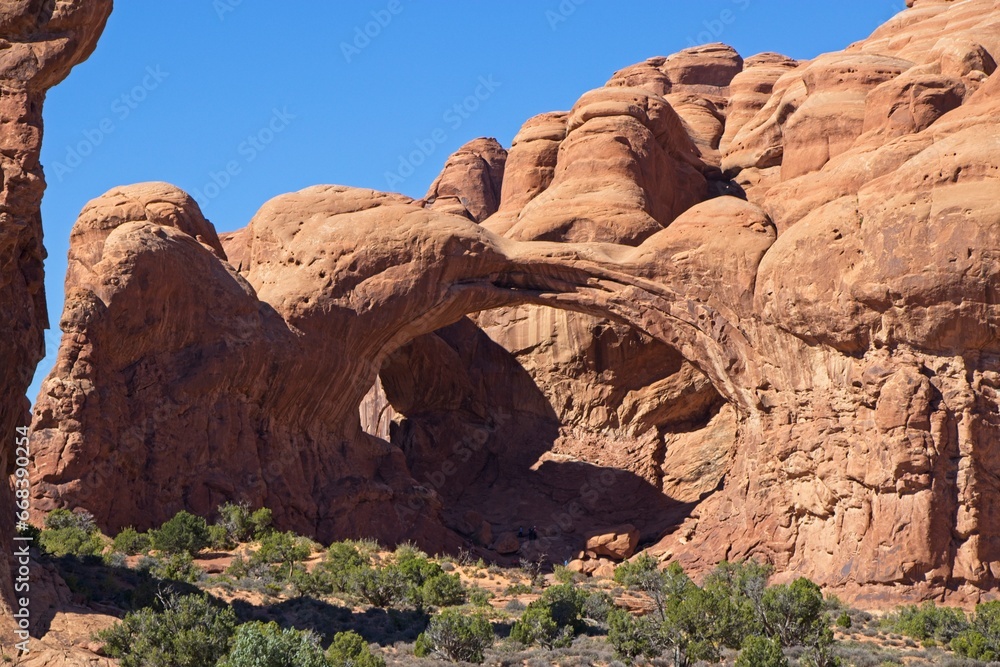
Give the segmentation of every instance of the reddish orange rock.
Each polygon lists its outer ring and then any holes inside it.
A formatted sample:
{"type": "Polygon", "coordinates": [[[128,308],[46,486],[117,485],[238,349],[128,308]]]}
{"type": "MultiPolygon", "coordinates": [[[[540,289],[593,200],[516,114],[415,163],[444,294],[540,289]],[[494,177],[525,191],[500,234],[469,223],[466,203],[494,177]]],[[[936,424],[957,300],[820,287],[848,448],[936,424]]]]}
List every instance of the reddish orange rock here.
{"type": "Polygon", "coordinates": [[[499,208],[507,151],[493,138],[472,140],[447,159],[444,169],[431,186],[424,200],[429,208],[439,211],[461,215],[477,222],[482,222],[499,208]]]}
{"type": "Polygon", "coordinates": [[[599,557],[603,556],[617,560],[623,560],[632,556],[639,542],[639,533],[633,525],[625,524],[614,528],[598,531],[587,538],[586,549],[594,553],[599,557]]]}
{"type": "Polygon", "coordinates": [[[803,575],[854,600],[981,599],[1000,584],[997,476],[1000,313],[998,123],[1000,34],[993,1],[919,2],[849,49],[799,64],[769,54],[743,64],[731,49],[714,45],[630,67],[562,113],[541,115],[527,122],[509,150],[495,214],[487,196],[495,171],[474,159],[499,148],[477,141],[442,173],[434,203],[360,189],[321,185],[267,201],[246,229],[218,240],[184,194],[162,185],[117,189],[89,206],[74,235],[59,362],[39,395],[33,426],[36,509],[87,506],[105,527],[156,524],[183,507],[208,515],[224,499],[270,505],[278,525],[327,540],[369,535],[390,543],[415,539],[431,552],[482,547],[494,533],[493,552],[562,562],[578,554],[595,526],[612,526],[588,552],[621,558],[640,542],[698,575],[725,559],[757,558],[773,564],[782,579],[803,575]]]}
{"type": "MultiPolygon", "coordinates": [[[[86,59],[94,49],[111,10],[112,0],[72,0],[43,4],[21,0],[1,3],[0,10],[0,137],[0,258],[0,315],[7,328],[0,340],[0,444],[0,472],[11,473],[14,460],[16,429],[28,426],[28,402],[24,396],[44,351],[43,331],[48,327],[44,289],[41,202],[46,183],[40,161],[43,105],[48,89],[62,81],[76,64],[86,59]]],[[[5,518],[0,523],[0,644],[10,646],[14,592],[8,560],[11,556],[15,508],[8,483],[0,483],[0,512],[5,518]]]]}

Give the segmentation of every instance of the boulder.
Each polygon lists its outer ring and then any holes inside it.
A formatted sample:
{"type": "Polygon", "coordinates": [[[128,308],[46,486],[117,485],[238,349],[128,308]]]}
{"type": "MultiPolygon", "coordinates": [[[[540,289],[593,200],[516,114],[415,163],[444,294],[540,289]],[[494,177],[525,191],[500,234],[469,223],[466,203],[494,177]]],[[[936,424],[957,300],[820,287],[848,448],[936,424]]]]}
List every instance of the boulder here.
{"type": "Polygon", "coordinates": [[[510,532],[506,532],[500,534],[496,539],[492,546],[493,550],[502,555],[508,555],[516,553],[520,550],[521,545],[516,533],[510,532]]]}
{"type": "Polygon", "coordinates": [[[614,528],[598,531],[587,537],[586,548],[601,557],[602,556],[617,560],[625,560],[634,554],[639,542],[639,532],[632,524],[625,524],[614,528]]]}

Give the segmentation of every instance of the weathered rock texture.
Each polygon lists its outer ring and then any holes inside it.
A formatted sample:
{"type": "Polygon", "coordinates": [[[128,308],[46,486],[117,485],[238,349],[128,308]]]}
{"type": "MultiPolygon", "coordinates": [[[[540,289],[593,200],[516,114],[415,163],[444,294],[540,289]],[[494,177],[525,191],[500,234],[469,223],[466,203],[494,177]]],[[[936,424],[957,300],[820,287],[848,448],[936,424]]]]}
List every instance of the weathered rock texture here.
{"type": "Polygon", "coordinates": [[[626,559],[634,553],[639,541],[639,533],[634,526],[627,524],[589,536],[586,543],[586,550],[592,553],[597,557],[606,557],[618,560],[626,559]]]}
{"type": "Polygon", "coordinates": [[[230,498],[271,505],[279,525],[328,539],[365,534],[389,541],[413,539],[435,550],[470,543],[499,552],[571,557],[594,531],[631,523],[642,542],[696,570],[751,555],[772,562],[783,575],[804,574],[851,597],[882,599],[954,594],[975,598],[997,586],[1000,575],[999,363],[1000,207],[1000,86],[994,58],[1000,51],[1000,15],[994,1],[921,2],[846,51],[798,64],[770,53],[745,60],[724,45],[709,45],[631,67],[582,97],[570,112],[540,115],[526,122],[507,155],[488,139],[471,143],[454,156],[426,199],[321,185],[265,203],[246,229],[218,241],[187,196],[163,184],[120,188],[89,204],[75,230],[58,366],[42,387],[34,420],[37,510],[84,505],[107,528],[155,525],[183,507],[206,514],[230,498]],[[378,418],[387,404],[398,413],[385,425],[378,418]],[[532,526],[540,539],[517,538],[532,526]]]}
{"type": "MultiPolygon", "coordinates": [[[[0,185],[0,316],[7,327],[0,341],[0,473],[9,474],[14,457],[15,428],[28,426],[28,402],[24,397],[38,361],[43,357],[43,330],[48,326],[43,285],[43,250],[40,208],[45,183],[39,159],[42,135],[42,108],[47,90],[65,78],[73,66],[90,56],[111,9],[111,0],[70,0],[54,3],[20,0],[0,3],[0,185]]],[[[13,589],[8,564],[12,542],[13,501],[7,484],[0,484],[0,605],[0,640],[6,640],[13,589]]]]}
{"type": "Polygon", "coordinates": [[[496,139],[475,139],[466,144],[448,159],[441,174],[432,184],[425,198],[426,205],[434,210],[463,216],[480,223],[495,212],[499,205],[507,153],[496,139]]]}

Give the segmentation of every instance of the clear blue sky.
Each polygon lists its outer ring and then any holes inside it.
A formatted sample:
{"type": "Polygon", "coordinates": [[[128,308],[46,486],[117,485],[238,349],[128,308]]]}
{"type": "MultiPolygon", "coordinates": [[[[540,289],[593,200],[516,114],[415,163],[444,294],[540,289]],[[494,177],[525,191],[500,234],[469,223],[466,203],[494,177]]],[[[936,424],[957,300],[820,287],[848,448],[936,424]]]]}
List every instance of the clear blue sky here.
{"type": "Polygon", "coordinates": [[[43,203],[50,319],[56,329],[46,336],[48,356],[40,366],[28,398],[35,399],[41,379],[50,371],[57,349],[69,231],[84,203],[117,185],[152,180],[169,181],[200,197],[205,214],[221,232],[241,228],[269,197],[319,183],[347,184],[422,196],[452,150],[476,136],[494,136],[507,147],[523,121],[536,113],[569,108],[583,92],[602,85],[615,70],[654,55],[666,55],[707,40],[731,43],[744,57],[773,50],[804,60],[859,40],[903,8],[903,0],[848,0],[816,2],[797,0],[701,0],[697,2],[618,0],[476,0],[279,1],[275,0],[119,0],[95,55],[48,95],[43,156],[49,186],[43,203]],[[421,149],[425,152],[401,169],[400,160],[421,149]]]}

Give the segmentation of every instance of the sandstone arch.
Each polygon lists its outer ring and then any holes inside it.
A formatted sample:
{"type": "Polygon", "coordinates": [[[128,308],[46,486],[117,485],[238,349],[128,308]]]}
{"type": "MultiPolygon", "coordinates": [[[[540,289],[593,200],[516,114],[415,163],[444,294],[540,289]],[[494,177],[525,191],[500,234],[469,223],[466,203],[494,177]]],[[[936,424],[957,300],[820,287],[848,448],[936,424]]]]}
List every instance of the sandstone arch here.
{"type": "MultiPolygon", "coordinates": [[[[347,188],[317,187],[268,202],[251,224],[246,280],[219,257],[221,252],[190,198],[165,184],[147,184],[114,190],[88,206],[76,226],[69,274],[73,287],[64,320],[66,334],[57,372],[45,383],[34,426],[40,480],[37,510],[68,502],[89,508],[107,528],[155,525],[183,506],[205,512],[234,495],[273,507],[280,521],[325,539],[360,529],[370,519],[386,539],[420,536],[420,526],[382,525],[372,517],[324,516],[322,508],[334,505],[345,480],[368,489],[371,498],[350,508],[355,512],[368,501],[379,514],[399,494],[415,493],[398,453],[360,432],[356,409],[388,355],[412,339],[450,324],[469,312],[527,303],[544,304],[623,320],[676,347],[715,382],[720,392],[737,402],[746,369],[732,343],[739,335],[712,307],[616,269],[620,264],[654,276],[659,258],[676,256],[685,220],[636,249],[596,248],[505,240],[462,218],[428,212],[403,198],[347,188]],[[171,458],[169,448],[199,436],[206,442],[181,453],[193,470],[171,458]],[[108,485],[130,484],[134,505],[104,492],[108,485]],[[108,465],[94,466],[94,445],[108,465]],[[312,488],[312,499],[292,489],[312,488]],[[112,431],[125,420],[133,426],[112,431]]],[[[757,261],[774,237],[763,216],[746,202],[717,200],[691,215],[710,209],[749,211],[757,261]]],[[[716,262],[717,282],[724,279],[725,262],[716,262]]]]}
{"type": "Polygon", "coordinates": [[[45,384],[35,417],[39,512],[63,504],[88,506],[106,526],[153,523],[186,506],[203,512],[238,494],[275,505],[283,526],[324,537],[366,534],[451,546],[458,537],[438,520],[442,504],[410,476],[404,452],[362,432],[356,408],[390,354],[467,313],[526,304],[572,310],[624,322],[679,350],[737,410],[736,448],[723,484],[653,549],[696,569],[751,555],[769,559],[786,575],[805,574],[850,596],[981,596],[996,588],[1000,569],[997,449],[1000,214],[997,205],[997,23],[991,0],[927,1],[845,51],[802,64],[771,56],[746,61],[724,46],[696,49],[627,69],[567,112],[538,116],[523,127],[506,159],[498,204],[495,195],[502,154],[491,143],[471,185],[442,175],[439,202],[323,185],[268,202],[248,228],[226,239],[229,266],[205,233],[191,234],[187,197],[166,185],[135,186],[94,202],[78,222],[80,239],[98,231],[104,219],[120,220],[86,270],[72,270],[59,366],[45,384]],[[413,499],[419,514],[403,523],[392,509],[413,499]],[[711,195],[744,191],[747,201],[711,195]],[[104,488],[130,489],[109,499],[104,488]]]}

